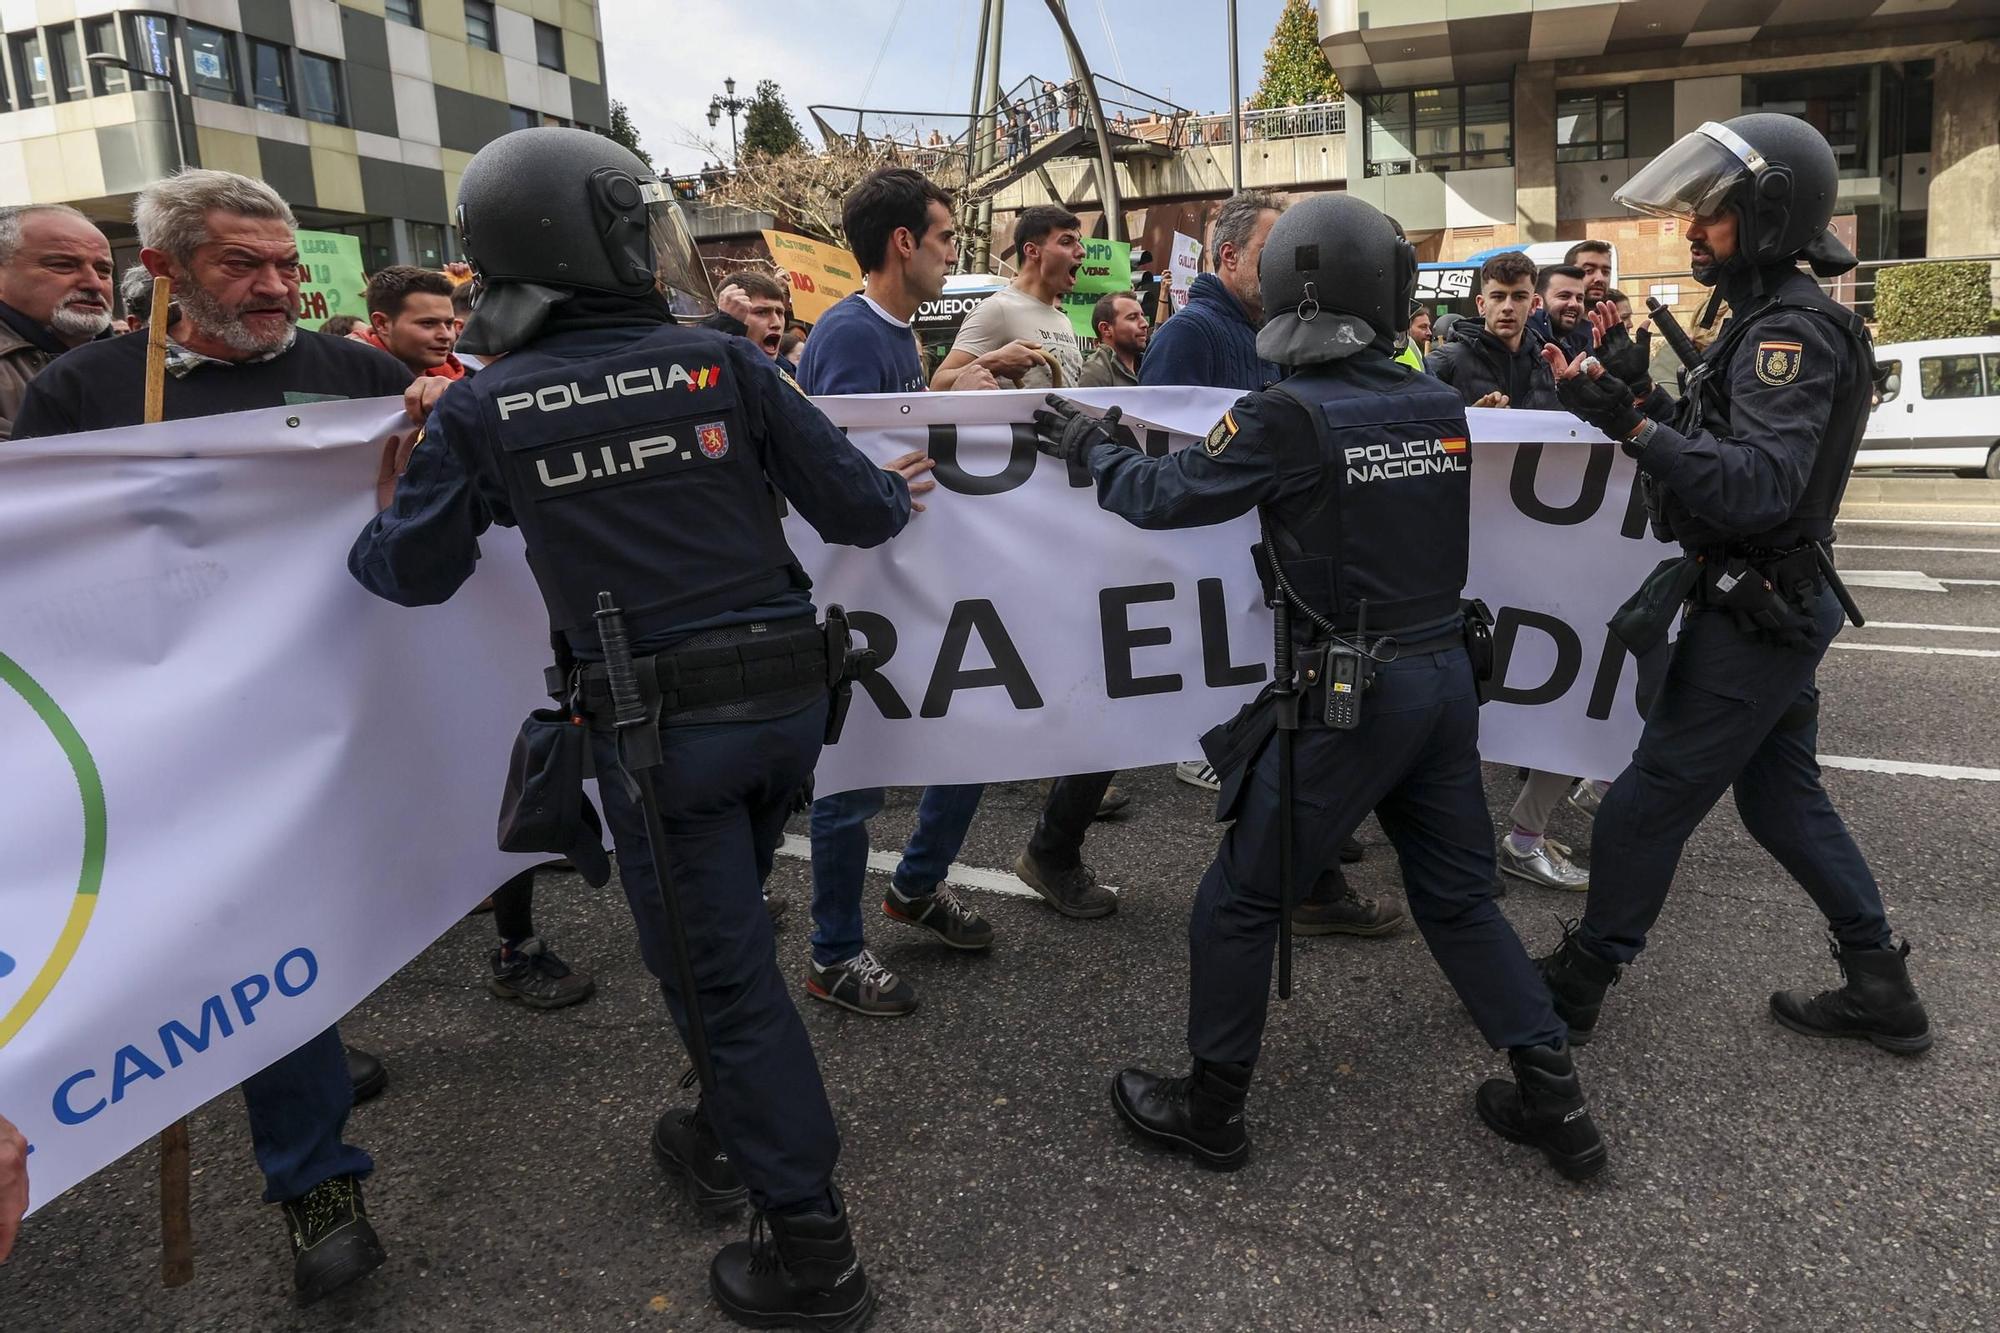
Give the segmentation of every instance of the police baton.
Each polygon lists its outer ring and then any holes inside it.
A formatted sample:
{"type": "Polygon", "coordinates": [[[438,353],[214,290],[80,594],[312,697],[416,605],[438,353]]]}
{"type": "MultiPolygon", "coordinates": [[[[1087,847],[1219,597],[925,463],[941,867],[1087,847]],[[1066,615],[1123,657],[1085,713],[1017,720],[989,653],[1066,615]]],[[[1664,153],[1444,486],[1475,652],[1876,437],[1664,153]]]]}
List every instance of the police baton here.
{"type": "Polygon", "coordinates": [[[1654,297],[1648,297],[1647,306],[1653,323],[1683,366],[1691,369],[1701,361],[1701,353],[1680,324],[1670,308],[1654,297]]]}
{"type": "Polygon", "coordinates": [[[664,763],[657,725],[651,717],[638,682],[622,614],[609,592],[599,592],[595,620],[605,656],[606,675],[612,698],[619,761],[642,809],[651,856],[655,887],[668,927],[671,954],[686,1023],[686,1043],[704,1093],[713,1093],[716,1085],[679,898],[671,883],[666,839],[652,773],[664,763]]]}
{"type": "Polygon", "coordinates": [[[1273,607],[1275,642],[1274,696],[1277,722],[1278,764],[1278,872],[1280,905],[1278,975],[1277,985],[1279,998],[1289,1000],[1292,991],[1293,911],[1296,900],[1293,805],[1294,747],[1299,721],[1299,695],[1289,623],[1290,597],[1281,591],[1273,607]]]}

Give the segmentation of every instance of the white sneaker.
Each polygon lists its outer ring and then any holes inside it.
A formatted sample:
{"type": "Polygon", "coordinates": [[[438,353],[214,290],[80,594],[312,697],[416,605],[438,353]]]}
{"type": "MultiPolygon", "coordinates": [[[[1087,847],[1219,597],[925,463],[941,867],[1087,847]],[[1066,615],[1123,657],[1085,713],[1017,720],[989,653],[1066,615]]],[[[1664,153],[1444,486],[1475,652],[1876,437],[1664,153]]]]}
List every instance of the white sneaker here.
{"type": "Polygon", "coordinates": [[[1573,891],[1587,891],[1589,886],[1589,871],[1572,863],[1556,845],[1544,839],[1525,853],[1516,851],[1509,838],[1503,837],[1500,842],[1497,857],[1499,872],[1545,888],[1573,891]]]}
{"type": "Polygon", "coordinates": [[[1211,792],[1220,792],[1220,782],[1215,770],[1206,761],[1183,761],[1175,765],[1175,776],[1181,781],[1195,787],[1211,792]]]}

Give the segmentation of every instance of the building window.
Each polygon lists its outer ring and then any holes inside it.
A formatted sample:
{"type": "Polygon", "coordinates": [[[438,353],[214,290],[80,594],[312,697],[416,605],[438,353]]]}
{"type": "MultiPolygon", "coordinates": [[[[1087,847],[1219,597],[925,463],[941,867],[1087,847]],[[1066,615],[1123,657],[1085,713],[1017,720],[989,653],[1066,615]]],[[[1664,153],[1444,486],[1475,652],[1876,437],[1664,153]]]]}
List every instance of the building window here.
{"type": "Polygon", "coordinates": [[[11,37],[10,42],[20,105],[23,109],[48,105],[52,99],[49,69],[39,32],[30,31],[11,37]]]}
{"type": "Polygon", "coordinates": [[[141,14],[133,17],[133,63],[152,73],[164,76],[170,74],[172,67],[172,34],[170,20],[159,15],[141,14]]]}
{"type": "Polygon", "coordinates": [[[540,124],[539,113],[529,109],[511,105],[507,107],[509,131],[535,127],[540,124]]]}
{"type": "Polygon", "coordinates": [[[315,54],[299,52],[299,84],[304,118],[328,124],[345,125],[344,103],[341,92],[338,62],[315,54]]]}
{"type": "Polygon", "coordinates": [[[421,18],[418,0],[386,0],[385,11],[387,19],[412,27],[421,27],[421,18]]]}
{"type": "Polygon", "coordinates": [[[240,101],[232,38],[230,33],[191,22],[186,26],[189,84],[194,95],[219,101],[236,102],[240,101]]]}
{"type": "Polygon", "coordinates": [[[87,66],[84,62],[75,24],[63,24],[58,26],[52,25],[48,30],[52,60],[52,82],[60,91],[62,100],[71,101],[86,97],[88,88],[87,66]]]}
{"type": "Polygon", "coordinates": [[[1365,175],[1377,176],[1511,165],[1511,84],[1498,83],[1424,89],[1369,95],[1363,100],[1366,117],[1365,175]]]}
{"type": "Polygon", "coordinates": [[[445,247],[445,230],[441,225],[418,222],[411,222],[409,227],[414,264],[419,267],[433,269],[441,268],[447,259],[445,247]]]}
{"type": "Polygon", "coordinates": [[[543,67],[559,71],[564,70],[564,49],[562,33],[556,26],[537,20],[534,25],[538,63],[543,67]]]}
{"type": "Polygon", "coordinates": [[[1873,176],[1877,170],[1872,152],[1877,105],[1879,68],[1852,67],[1749,76],[1744,79],[1743,110],[1785,113],[1801,118],[1822,134],[1833,148],[1842,177],[1873,176]]]}
{"type": "Polygon", "coordinates": [[[254,105],[259,109],[284,115],[294,114],[285,48],[268,42],[252,39],[250,43],[254,105]]]}
{"type": "Polygon", "coordinates": [[[1590,161],[1626,157],[1626,95],[1623,89],[1590,92],[1566,93],[1559,95],[1556,122],[1557,161],[1590,161]]]}
{"type": "MultiPolygon", "coordinates": [[[[88,54],[106,53],[123,60],[115,19],[107,17],[84,21],[84,47],[88,54]]],[[[100,65],[91,65],[90,74],[93,90],[100,95],[125,92],[129,85],[129,77],[124,70],[100,65]]]]}
{"type": "Polygon", "coordinates": [[[497,50],[494,4],[489,0],[465,0],[464,13],[468,44],[491,51],[497,50]]]}

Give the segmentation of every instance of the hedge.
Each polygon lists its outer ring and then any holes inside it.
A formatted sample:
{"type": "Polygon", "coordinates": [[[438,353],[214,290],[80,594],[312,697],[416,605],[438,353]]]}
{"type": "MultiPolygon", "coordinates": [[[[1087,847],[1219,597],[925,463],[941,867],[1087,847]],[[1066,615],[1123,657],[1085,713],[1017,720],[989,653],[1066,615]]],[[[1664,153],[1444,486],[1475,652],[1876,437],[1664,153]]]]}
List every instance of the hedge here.
{"type": "Polygon", "coordinates": [[[1984,335],[1993,307],[1990,266],[1984,261],[1939,261],[1889,267],[1878,270],[1875,292],[1875,309],[1878,320],[1877,342],[1892,343],[1932,338],[1984,335]]]}

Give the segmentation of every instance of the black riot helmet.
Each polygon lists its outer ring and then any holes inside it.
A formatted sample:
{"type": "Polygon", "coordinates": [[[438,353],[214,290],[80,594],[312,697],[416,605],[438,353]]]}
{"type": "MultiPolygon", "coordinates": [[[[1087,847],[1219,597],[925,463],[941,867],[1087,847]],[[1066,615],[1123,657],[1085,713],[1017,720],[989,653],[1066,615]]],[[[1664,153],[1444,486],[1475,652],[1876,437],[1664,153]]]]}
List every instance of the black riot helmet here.
{"type": "Polygon", "coordinates": [[[1717,270],[1696,271],[1696,279],[1710,285],[1736,265],[1759,269],[1806,259],[1818,275],[1829,278],[1852,269],[1858,260],[1827,228],[1836,208],[1839,175],[1836,159],[1825,138],[1806,121],[1785,113],[1751,113],[1720,123],[1708,121],[1670,146],[1614,193],[1614,200],[1638,212],[1686,220],[1733,211],[1738,223],[1737,256],[1717,270]]]}
{"type": "Polygon", "coordinates": [[[714,294],[684,219],[665,182],[633,152],[605,137],[578,129],[543,127],[513,131],[491,142],[471,159],[459,183],[458,218],[462,240],[482,286],[459,346],[478,355],[496,355],[522,345],[539,328],[551,308],[581,292],[640,298],[659,292],[677,317],[699,318],[715,311],[714,294]]]}
{"type": "Polygon", "coordinates": [[[1342,359],[1374,344],[1386,351],[1402,332],[1415,294],[1417,257],[1398,224],[1368,203],[1346,194],[1323,194],[1292,205],[1274,223],[1261,253],[1260,289],[1266,321],[1256,340],[1260,357],[1291,369],[1342,359]]]}

